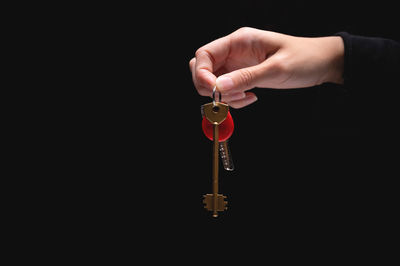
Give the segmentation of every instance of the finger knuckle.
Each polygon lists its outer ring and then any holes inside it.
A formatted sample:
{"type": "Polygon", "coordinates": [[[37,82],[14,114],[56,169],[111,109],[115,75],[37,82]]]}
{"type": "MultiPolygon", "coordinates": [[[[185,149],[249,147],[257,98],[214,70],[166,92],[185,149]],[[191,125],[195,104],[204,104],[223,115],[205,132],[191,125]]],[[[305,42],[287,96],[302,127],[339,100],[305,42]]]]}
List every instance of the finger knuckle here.
{"type": "Polygon", "coordinates": [[[200,54],[204,52],[205,51],[201,48],[200,48],[196,50],[195,55],[197,57],[199,57],[199,55],[202,55],[200,54]]]}
{"type": "Polygon", "coordinates": [[[250,87],[252,84],[254,77],[253,73],[250,70],[246,69],[242,69],[238,71],[240,71],[240,76],[239,74],[241,84],[242,84],[246,87],[250,87]]]}
{"type": "Polygon", "coordinates": [[[236,32],[236,33],[245,35],[249,34],[253,32],[253,28],[249,27],[243,27],[239,28],[236,32]]]}
{"type": "Polygon", "coordinates": [[[195,54],[196,58],[198,58],[202,56],[205,56],[210,57],[211,53],[205,48],[207,47],[203,47],[199,48],[198,50],[196,50],[195,54]]]}
{"type": "Polygon", "coordinates": [[[288,71],[289,67],[288,60],[284,58],[277,58],[272,62],[271,63],[271,67],[278,73],[286,73],[288,71]]]}

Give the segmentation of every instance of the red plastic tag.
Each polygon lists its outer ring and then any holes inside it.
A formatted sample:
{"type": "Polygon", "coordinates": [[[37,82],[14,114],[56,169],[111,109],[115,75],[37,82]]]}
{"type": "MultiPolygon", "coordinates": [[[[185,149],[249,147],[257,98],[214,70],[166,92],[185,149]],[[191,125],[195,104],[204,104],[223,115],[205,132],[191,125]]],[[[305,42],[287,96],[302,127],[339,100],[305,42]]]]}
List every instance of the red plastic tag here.
{"type": "MultiPolygon", "coordinates": [[[[226,118],[222,123],[218,125],[219,141],[220,142],[222,142],[228,140],[231,136],[233,132],[234,128],[233,118],[232,117],[229,111],[226,118]]],[[[203,115],[202,126],[203,131],[207,138],[213,141],[213,124],[204,116],[203,115]]]]}

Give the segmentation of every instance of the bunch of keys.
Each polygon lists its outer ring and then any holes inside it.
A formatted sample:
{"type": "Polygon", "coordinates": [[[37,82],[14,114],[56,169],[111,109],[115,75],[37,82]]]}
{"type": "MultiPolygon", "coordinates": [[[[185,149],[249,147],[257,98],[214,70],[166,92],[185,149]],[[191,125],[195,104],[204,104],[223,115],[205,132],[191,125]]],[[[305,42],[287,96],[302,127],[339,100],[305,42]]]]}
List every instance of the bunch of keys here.
{"type": "Polygon", "coordinates": [[[229,106],[226,104],[221,102],[221,95],[219,92],[219,102],[215,100],[216,87],[214,87],[212,96],[213,100],[212,102],[201,106],[201,113],[203,118],[202,123],[202,129],[207,138],[213,141],[213,193],[204,195],[204,199],[203,201],[206,209],[213,212],[213,217],[218,217],[218,211],[223,211],[227,209],[227,205],[226,196],[218,193],[218,177],[219,155],[220,155],[225,170],[233,171],[234,167],[232,157],[228,145],[228,140],[233,132],[234,126],[232,117],[229,111],[229,106]]]}

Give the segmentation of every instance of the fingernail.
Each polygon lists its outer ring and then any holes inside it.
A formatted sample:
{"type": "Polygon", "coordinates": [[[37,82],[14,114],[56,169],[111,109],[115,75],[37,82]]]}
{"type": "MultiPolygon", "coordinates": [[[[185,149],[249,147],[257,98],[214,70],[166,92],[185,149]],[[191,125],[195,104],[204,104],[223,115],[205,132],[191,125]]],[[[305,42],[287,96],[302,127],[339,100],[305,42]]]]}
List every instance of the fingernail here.
{"type": "Polygon", "coordinates": [[[258,100],[257,96],[253,95],[255,96],[250,100],[250,103],[253,103],[257,101],[258,100]]]}
{"type": "Polygon", "coordinates": [[[258,99],[256,95],[254,94],[248,94],[246,99],[243,101],[247,104],[245,105],[249,105],[257,101],[258,99]]]}
{"type": "Polygon", "coordinates": [[[230,77],[226,76],[222,76],[217,78],[216,83],[217,89],[222,92],[223,91],[228,91],[232,89],[234,85],[233,81],[230,77]]]}

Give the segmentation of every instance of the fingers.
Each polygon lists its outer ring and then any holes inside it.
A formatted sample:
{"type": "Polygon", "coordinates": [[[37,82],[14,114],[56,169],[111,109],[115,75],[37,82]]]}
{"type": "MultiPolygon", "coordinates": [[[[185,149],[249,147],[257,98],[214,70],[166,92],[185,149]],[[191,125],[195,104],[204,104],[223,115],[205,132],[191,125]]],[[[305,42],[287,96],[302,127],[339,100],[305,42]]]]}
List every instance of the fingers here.
{"type": "Polygon", "coordinates": [[[212,91],[215,85],[222,96],[222,101],[227,103],[234,108],[241,108],[255,102],[257,98],[254,93],[245,92],[261,84],[260,81],[268,70],[268,64],[265,64],[266,54],[270,55],[273,51],[277,50],[276,45],[271,48],[271,42],[267,42],[263,39],[271,40],[271,36],[263,38],[267,33],[263,31],[247,28],[243,28],[231,34],[211,42],[198,49],[195,54],[195,57],[190,60],[189,65],[192,75],[193,82],[199,94],[203,96],[212,96],[212,91]],[[268,43],[268,47],[264,47],[264,43],[268,43]]]}
{"type": "Polygon", "coordinates": [[[228,104],[232,107],[236,109],[242,108],[251,104],[258,100],[255,94],[251,92],[246,92],[245,95],[245,97],[241,99],[235,100],[228,102],[228,104]]]}
{"type": "MultiPolygon", "coordinates": [[[[221,93],[222,97],[224,102],[229,102],[233,101],[240,100],[246,97],[245,93],[243,92],[237,92],[235,93],[230,93],[232,94],[226,93],[221,93]]],[[[195,75],[195,70],[196,58],[192,58],[189,63],[189,67],[191,71],[192,75],[192,78],[194,83],[198,81],[196,80],[195,75]]],[[[212,96],[212,89],[211,90],[200,90],[205,93],[203,94],[201,95],[203,96],[212,96]]],[[[216,85],[212,85],[212,88],[215,86],[216,85]]]]}
{"type": "Polygon", "coordinates": [[[203,73],[196,73],[195,67],[196,65],[196,58],[192,58],[189,63],[189,65],[192,75],[192,79],[196,89],[201,96],[211,96],[212,94],[212,90],[213,86],[214,86],[216,77],[210,76],[212,77],[207,77],[207,73],[205,78],[203,73]],[[196,78],[200,75],[200,79],[196,78]]]}
{"type": "Polygon", "coordinates": [[[203,96],[209,96],[212,94],[212,90],[215,85],[216,79],[217,78],[215,74],[218,70],[223,64],[229,52],[229,40],[227,37],[223,37],[212,42],[198,49],[195,54],[196,56],[190,61],[189,65],[192,72],[192,76],[194,84],[199,94],[203,96]]]}
{"type": "MultiPolygon", "coordinates": [[[[255,94],[251,92],[235,92],[237,93],[225,94],[227,93],[222,93],[222,101],[226,103],[232,107],[236,109],[242,108],[253,103],[258,100],[255,94]]],[[[204,91],[204,95],[201,96],[207,96],[211,97],[212,95],[212,90],[206,90],[208,91],[204,91]]],[[[196,59],[194,58],[190,61],[189,66],[190,64],[190,69],[194,68],[195,61],[196,59]]],[[[192,70],[192,76],[194,76],[194,71],[192,70]]]]}
{"type": "Polygon", "coordinates": [[[239,93],[229,94],[221,94],[222,96],[222,101],[226,103],[228,103],[234,101],[240,100],[246,97],[246,94],[243,92],[237,92],[239,93]]]}
{"type": "Polygon", "coordinates": [[[219,91],[226,93],[241,92],[252,89],[252,88],[256,87],[259,82],[265,74],[266,70],[266,65],[263,61],[263,63],[253,66],[236,70],[221,76],[216,79],[216,85],[219,91]]]}
{"type": "Polygon", "coordinates": [[[218,90],[224,95],[239,95],[243,95],[244,91],[249,90],[255,87],[264,76],[265,79],[265,73],[268,69],[268,65],[266,62],[253,66],[236,70],[226,74],[222,75],[217,78],[215,74],[210,71],[210,68],[206,69],[211,60],[202,58],[200,64],[198,58],[192,58],[189,63],[192,74],[192,79],[199,94],[203,96],[211,96],[213,87],[216,86],[218,90]]]}
{"type": "Polygon", "coordinates": [[[193,75],[193,73],[194,67],[196,62],[196,58],[192,58],[189,62],[189,67],[193,75]]]}
{"type": "MultiPolygon", "coordinates": [[[[231,93],[222,93],[222,101],[225,102],[235,109],[238,109],[244,107],[253,103],[258,100],[255,94],[251,92],[233,92],[231,93]]],[[[193,82],[197,82],[195,76],[195,70],[196,58],[192,58],[189,63],[189,66],[192,73],[193,81],[193,82]]],[[[212,88],[211,90],[201,90],[198,92],[203,96],[207,96],[211,97],[212,95],[212,88]],[[203,94],[199,92],[201,91],[203,94]]]]}

